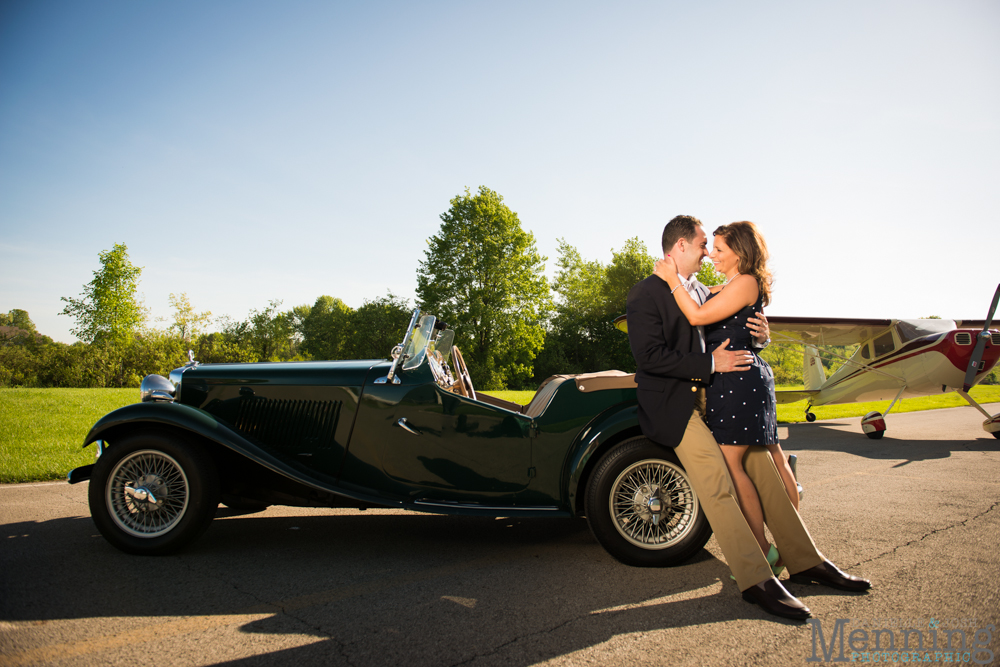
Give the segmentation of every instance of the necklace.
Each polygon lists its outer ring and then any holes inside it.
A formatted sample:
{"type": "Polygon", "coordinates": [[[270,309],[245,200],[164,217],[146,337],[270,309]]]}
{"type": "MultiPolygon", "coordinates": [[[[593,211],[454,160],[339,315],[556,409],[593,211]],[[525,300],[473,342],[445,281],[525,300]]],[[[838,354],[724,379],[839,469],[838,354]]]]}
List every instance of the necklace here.
{"type": "Polygon", "coordinates": [[[736,273],[731,279],[726,280],[723,284],[723,287],[727,285],[733,280],[740,275],[742,275],[740,273],[736,273]]]}

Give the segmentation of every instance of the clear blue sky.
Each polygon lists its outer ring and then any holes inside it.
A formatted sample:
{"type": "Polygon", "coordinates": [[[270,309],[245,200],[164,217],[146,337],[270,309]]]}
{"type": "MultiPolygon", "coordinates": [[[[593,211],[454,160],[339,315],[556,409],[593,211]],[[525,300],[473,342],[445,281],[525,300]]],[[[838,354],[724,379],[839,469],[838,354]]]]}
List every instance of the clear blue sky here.
{"type": "Polygon", "coordinates": [[[499,192],[535,238],[553,276],[557,239],[563,237],[587,258],[610,262],[611,252],[636,235],[654,252],[664,223],[677,213],[699,216],[709,228],[743,218],[760,224],[770,244],[776,278],[772,315],[868,317],[984,317],[1000,274],[1000,4],[993,0],[870,2],[426,2],[125,2],[5,0],[0,4],[0,312],[25,308],[43,334],[72,342],[60,296],[77,296],[98,267],[97,253],[123,242],[142,271],[141,291],[154,316],[169,317],[168,293],[187,293],[195,308],[239,319],[279,298],[287,309],[328,293],[355,307],[388,291],[413,299],[418,263],[452,197],[483,184],[499,192]]]}

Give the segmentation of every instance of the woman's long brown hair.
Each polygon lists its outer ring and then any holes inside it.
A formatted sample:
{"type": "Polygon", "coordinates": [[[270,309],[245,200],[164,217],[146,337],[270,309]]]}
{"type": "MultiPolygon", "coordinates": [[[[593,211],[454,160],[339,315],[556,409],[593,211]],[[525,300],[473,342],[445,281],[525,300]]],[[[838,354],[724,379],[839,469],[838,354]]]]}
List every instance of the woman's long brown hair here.
{"type": "Polygon", "coordinates": [[[753,276],[756,280],[765,305],[769,304],[773,276],[766,266],[770,256],[766,243],[755,224],[749,221],[740,221],[718,227],[713,234],[717,236],[722,236],[727,246],[733,250],[739,258],[738,269],[739,273],[753,276]]]}

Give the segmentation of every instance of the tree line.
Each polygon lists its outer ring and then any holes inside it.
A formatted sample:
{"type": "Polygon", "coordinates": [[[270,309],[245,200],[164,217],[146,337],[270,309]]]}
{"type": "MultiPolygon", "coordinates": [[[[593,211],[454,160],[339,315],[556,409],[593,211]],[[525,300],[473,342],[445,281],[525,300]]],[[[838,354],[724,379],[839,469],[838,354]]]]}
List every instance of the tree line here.
{"type": "MultiPolygon", "coordinates": [[[[550,283],[543,274],[546,258],[539,253],[533,237],[495,191],[483,187],[453,197],[437,234],[431,237],[417,272],[417,305],[453,327],[476,386],[485,389],[532,389],[550,375],[616,369],[633,372],[635,368],[626,336],[612,326],[614,318],[625,313],[625,301],[631,286],[653,273],[654,258],[639,238],[629,238],[607,263],[585,258],[563,238],[558,240],[557,272],[550,283]]],[[[71,331],[81,342],[62,344],[38,332],[26,311],[15,309],[0,315],[0,387],[135,387],[147,373],[165,374],[186,362],[189,349],[201,363],[343,359],[385,359],[403,337],[412,309],[408,301],[391,294],[366,301],[356,310],[332,295],[320,295],[315,302],[283,310],[278,299],[238,320],[196,311],[186,294],[169,294],[173,320],[164,328],[152,327],[137,292],[142,269],[131,264],[124,243],[99,254],[100,267],[78,297],[65,297],[63,314],[75,320],[71,331]]],[[[802,382],[802,349],[795,345],[771,345],[764,353],[780,385],[802,382]]],[[[725,279],[706,261],[698,276],[707,285],[719,284],[725,279]]],[[[840,363],[832,357],[823,362],[834,367],[840,363]]]]}

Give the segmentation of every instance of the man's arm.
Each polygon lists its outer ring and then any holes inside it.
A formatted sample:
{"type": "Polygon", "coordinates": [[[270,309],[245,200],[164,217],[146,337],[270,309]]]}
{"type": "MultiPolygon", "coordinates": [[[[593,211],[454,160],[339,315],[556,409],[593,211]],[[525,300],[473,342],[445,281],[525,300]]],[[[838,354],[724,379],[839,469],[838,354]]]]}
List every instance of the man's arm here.
{"type": "Polygon", "coordinates": [[[630,346],[639,371],[647,375],[663,377],[670,377],[708,383],[712,368],[712,357],[709,353],[683,352],[668,346],[664,338],[664,323],[655,302],[655,296],[649,293],[647,283],[639,283],[630,291],[627,302],[627,316],[630,346]]]}

